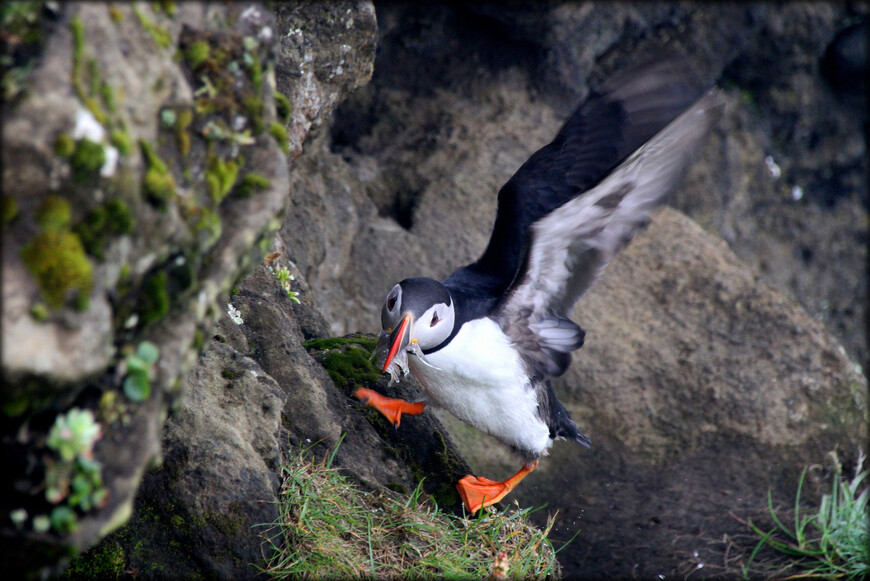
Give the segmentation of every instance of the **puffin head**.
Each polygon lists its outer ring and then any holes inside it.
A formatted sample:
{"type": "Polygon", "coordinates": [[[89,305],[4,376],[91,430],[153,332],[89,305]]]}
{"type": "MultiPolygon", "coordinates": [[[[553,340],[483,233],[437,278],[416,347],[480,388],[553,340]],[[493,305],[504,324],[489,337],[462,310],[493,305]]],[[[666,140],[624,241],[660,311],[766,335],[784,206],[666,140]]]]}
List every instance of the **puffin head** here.
{"type": "Polygon", "coordinates": [[[415,277],[405,279],[394,286],[387,295],[381,313],[382,326],[389,334],[389,348],[383,368],[385,372],[395,356],[416,341],[424,352],[436,348],[449,338],[453,331],[455,320],[454,303],[447,288],[439,282],[429,278],[415,277]]]}

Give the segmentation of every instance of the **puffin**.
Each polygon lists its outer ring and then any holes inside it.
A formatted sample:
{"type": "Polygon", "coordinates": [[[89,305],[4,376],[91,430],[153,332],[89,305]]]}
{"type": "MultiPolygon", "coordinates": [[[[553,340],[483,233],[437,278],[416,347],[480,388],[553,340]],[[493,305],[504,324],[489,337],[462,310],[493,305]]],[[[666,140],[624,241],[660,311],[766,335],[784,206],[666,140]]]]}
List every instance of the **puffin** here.
{"type": "Polygon", "coordinates": [[[681,181],[689,164],[725,108],[720,90],[702,87],[684,57],[670,56],[624,70],[591,90],[550,143],[534,153],[498,191],[496,215],[488,243],[477,261],[458,268],[442,281],[416,276],[399,281],[387,292],[381,311],[382,328],[373,357],[394,382],[411,372],[425,389],[416,402],[391,398],[364,387],[352,394],[365,405],[374,407],[398,429],[403,415],[422,414],[428,405],[446,409],[459,419],[505,444],[523,464],[516,474],[501,482],[469,474],[458,481],[457,488],[466,509],[472,514],[503,499],[539,462],[557,439],[569,440],[587,448],[591,445],[556,395],[550,378],[561,376],[570,364],[572,352],[584,344],[585,331],[569,317],[574,306],[612,260],[681,181]]]}

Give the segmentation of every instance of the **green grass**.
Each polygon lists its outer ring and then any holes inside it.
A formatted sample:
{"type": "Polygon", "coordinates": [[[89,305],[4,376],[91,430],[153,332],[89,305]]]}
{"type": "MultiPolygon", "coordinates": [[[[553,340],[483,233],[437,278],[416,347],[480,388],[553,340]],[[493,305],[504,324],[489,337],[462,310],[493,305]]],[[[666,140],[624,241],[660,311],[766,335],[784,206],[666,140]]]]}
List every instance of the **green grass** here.
{"type": "Polygon", "coordinates": [[[763,546],[767,545],[790,558],[791,568],[800,571],[786,578],[863,579],[870,577],[870,537],[868,533],[868,495],[870,491],[866,482],[868,471],[862,469],[865,457],[862,452],[858,459],[854,478],[847,482],[840,473],[839,462],[835,456],[836,473],[833,478],[831,492],[822,496],[818,511],[814,514],[801,513],[800,500],[807,469],[802,472],[799,482],[795,502],[793,526],[786,525],[776,513],[770,493],[768,493],[768,510],[775,524],[774,528],[765,532],[751,522],[747,523],[761,538],[750,557],[749,564],[763,546]]]}
{"type": "Polygon", "coordinates": [[[370,492],[362,490],[331,465],[331,458],[312,463],[302,452],[288,465],[283,467],[283,482],[279,499],[280,521],[264,535],[268,558],[264,573],[276,579],[363,578],[486,578],[494,573],[500,578],[542,579],[559,577],[560,571],[555,551],[547,536],[553,523],[552,517],[544,530],[534,528],[527,519],[531,509],[481,510],[475,518],[463,518],[442,512],[419,486],[412,493],[404,495],[386,489],[370,492]]]}

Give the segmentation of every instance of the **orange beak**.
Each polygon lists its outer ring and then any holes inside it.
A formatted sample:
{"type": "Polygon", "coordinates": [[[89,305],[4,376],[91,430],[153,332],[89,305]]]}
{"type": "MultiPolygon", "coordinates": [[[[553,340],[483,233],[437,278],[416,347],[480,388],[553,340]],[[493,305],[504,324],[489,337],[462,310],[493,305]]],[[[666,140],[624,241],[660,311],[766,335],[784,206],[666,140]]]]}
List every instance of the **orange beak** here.
{"type": "Polygon", "coordinates": [[[383,367],[383,371],[386,371],[395,356],[403,349],[407,347],[410,341],[410,333],[412,322],[412,316],[409,314],[405,314],[400,323],[392,332],[389,338],[390,348],[383,367]]]}

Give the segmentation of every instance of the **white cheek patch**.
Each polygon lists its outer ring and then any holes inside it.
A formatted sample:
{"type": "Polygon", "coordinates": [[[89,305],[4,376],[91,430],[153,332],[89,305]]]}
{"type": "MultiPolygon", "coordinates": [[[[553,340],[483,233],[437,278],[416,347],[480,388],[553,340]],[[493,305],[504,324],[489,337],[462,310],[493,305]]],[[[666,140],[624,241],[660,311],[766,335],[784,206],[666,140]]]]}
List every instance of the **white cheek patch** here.
{"type": "Polygon", "coordinates": [[[444,303],[440,303],[431,307],[418,319],[415,322],[412,339],[416,339],[424,350],[431,349],[439,345],[449,337],[453,331],[455,319],[455,315],[453,307],[444,303]],[[433,317],[437,314],[438,319],[436,323],[432,325],[433,317]]]}

